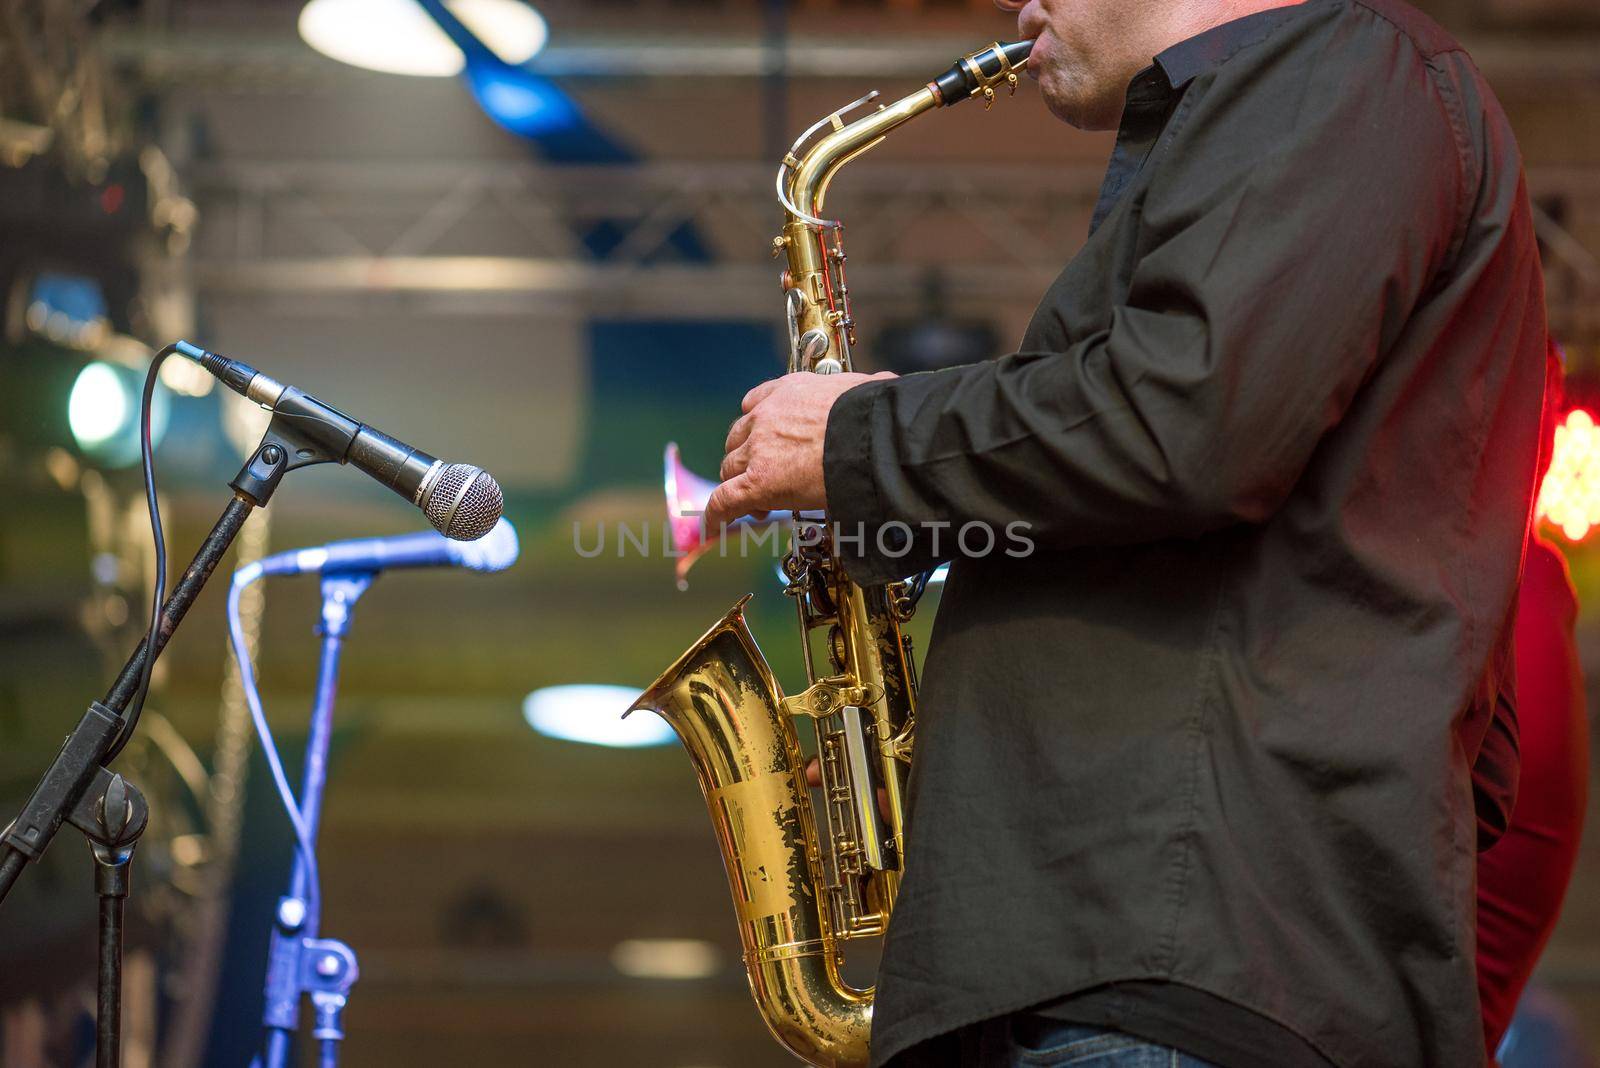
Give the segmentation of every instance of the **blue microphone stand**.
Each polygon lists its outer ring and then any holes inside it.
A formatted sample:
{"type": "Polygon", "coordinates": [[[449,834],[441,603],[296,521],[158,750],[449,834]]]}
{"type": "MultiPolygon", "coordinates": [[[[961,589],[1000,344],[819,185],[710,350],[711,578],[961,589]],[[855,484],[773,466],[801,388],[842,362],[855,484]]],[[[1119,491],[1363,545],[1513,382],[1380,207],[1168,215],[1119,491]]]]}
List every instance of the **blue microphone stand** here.
{"type": "Polygon", "coordinates": [[[519,552],[514,528],[503,517],[473,546],[459,545],[433,532],[332,543],[322,547],[283,553],[247,564],[234,573],[227,606],[229,637],[241,683],[275,787],[296,835],[296,848],[288,890],[278,903],[271,933],[262,1022],[264,1047],[252,1063],[255,1068],[285,1068],[298,1024],[302,996],[309,995],[315,1012],[314,1038],[319,1042],[321,1068],[335,1067],[343,1035],[342,1014],[359,973],[355,954],[344,942],[320,937],[320,878],[315,846],[323,802],[341,651],[355,604],[386,568],[455,565],[478,571],[501,571],[513,565],[519,552]],[[263,709],[240,620],[240,598],[244,589],[265,576],[302,574],[310,571],[320,573],[322,601],[318,631],[322,639],[317,685],[306,746],[302,785],[297,795],[289,783],[263,709]]]}
{"type": "MultiPolygon", "coordinates": [[[[304,857],[297,848],[287,893],[278,902],[271,938],[262,1022],[265,1038],[265,1068],[284,1068],[299,1021],[301,996],[309,995],[316,1015],[313,1036],[320,1044],[320,1068],[334,1068],[338,1061],[339,1042],[343,1040],[342,1013],[359,972],[355,953],[342,941],[320,938],[320,903],[308,893],[308,873],[304,857]]],[[[337,686],[339,661],[354,605],[375,579],[374,572],[325,572],[321,577],[321,652],[318,681],[306,747],[299,813],[314,843],[320,819],[337,686]]]]}

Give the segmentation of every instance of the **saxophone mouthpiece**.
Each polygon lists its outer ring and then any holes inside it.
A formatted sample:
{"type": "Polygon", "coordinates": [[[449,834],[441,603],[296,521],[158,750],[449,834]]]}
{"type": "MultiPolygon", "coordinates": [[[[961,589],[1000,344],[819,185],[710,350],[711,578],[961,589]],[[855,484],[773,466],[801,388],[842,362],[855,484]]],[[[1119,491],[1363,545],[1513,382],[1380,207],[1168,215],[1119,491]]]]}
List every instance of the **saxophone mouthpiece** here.
{"type": "Polygon", "coordinates": [[[1018,72],[1025,67],[1034,43],[1031,39],[1009,43],[996,43],[962,58],[930,84],[940,98],[941,106],[949,106],[971,97],[983,96],[987,105],[993,102],[996,87],[1004,85],[1013,93],[1018,83],[1018,72]]]}

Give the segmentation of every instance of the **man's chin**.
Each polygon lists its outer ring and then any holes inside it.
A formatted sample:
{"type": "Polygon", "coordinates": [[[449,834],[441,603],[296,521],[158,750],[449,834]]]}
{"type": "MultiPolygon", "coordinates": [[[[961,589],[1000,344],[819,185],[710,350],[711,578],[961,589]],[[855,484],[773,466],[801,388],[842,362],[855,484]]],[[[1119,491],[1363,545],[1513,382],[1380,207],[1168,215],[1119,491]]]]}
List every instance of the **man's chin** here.
{"type": "Polygon", "coordinates": [[[1041,94],[1047,107],[1054,116],[1077,129],[1085,131],[1102,131],[1115,129],[1120,121],[1120,108],[1113,110],[1106,108],[1097,101],[1086,100],[1080,95],[1060,91],[1043,79],[1040,84],[1041,94]]]}

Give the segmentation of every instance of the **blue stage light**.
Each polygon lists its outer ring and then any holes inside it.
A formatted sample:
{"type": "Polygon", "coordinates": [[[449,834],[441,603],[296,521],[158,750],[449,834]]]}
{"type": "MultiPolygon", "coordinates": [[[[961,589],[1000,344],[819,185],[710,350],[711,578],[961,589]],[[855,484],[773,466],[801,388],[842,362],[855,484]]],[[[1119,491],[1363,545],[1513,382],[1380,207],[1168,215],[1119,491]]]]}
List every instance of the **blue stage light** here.
{"type": "Polygon", "coordinates": [[[535,138],[576,128],[582,121],[576,107],[568,97],[547,80],[520,69],[495,61],[469,61],[465,74],[473,94],[486,114],[501,127],[519,136],[535,138]]]}
{"type": "Polygon", "coordinates": [[[92,350],[104,341],[109,331],[109,313],[106,299],[99,283],[87,277],[42,271],[28,283],[23,322],[29,331],[62,346],[92,350]]]}

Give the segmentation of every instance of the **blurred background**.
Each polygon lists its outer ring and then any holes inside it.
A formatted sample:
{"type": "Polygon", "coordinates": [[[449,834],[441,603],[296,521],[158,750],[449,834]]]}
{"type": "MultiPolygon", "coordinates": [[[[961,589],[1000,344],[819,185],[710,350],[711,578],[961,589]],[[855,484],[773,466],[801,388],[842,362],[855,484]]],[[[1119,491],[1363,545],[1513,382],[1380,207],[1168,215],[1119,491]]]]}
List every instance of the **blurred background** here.
{"type": "MultiPolygon", "coordinates": [[[[251,363],[447,460],[480,464],[502,482],[523,553],[509,572],[413,571],[383,576],[356,609],[343,667],[322,833],[323,932],[354,947],[362,969],[347,1014],[346,1064],[529,1064],[719,1068],[787,1064],[748,999],[725,879],[693,775],[677,745],[621,748],[556,738],[563,721],[600,742],[651,740],[612,729],[627,696],[586,703],[554,685],[644,686],[744,592],[756,592],[751,621],[782,680],[800,674],[792,614],[768,558],[703,560],[683,593],[663,552],[662,446],[676,439],[690,468],[711,474],[742,392],[781,370],[774,166],[801,129],[875,87],[896,98],[1016,25],[984,0],[535,0],[458,0],[450,5],[510,66],[469,63],[405,0],[0,0],[0,819],[17,808],[88,701],[101,694],[144,627],[154,565],[137,464],[137,389],[153,348],[182,337],[251,363]]],[[[228,662],[222,604],[231,569],[271,551],[421,528],[421,517],[354,471],[331,466],[294,473],[245,533],[159,664],[139,738],[117,766],[150,795],[156,819],[137,856],[126,995],[129,1066],[244,1065],[256,1048],[270,914],[287,878],[292,843],[228,662]]],[[[1015,98],[913,123],[843,174],[828,203],[849,225],[850,277],[868,370],[972,362],[1013,346],[1043,289],[1082,242],[1111,141],[1055,123],[1027,81],[1015,98]]],[[[1468,43],[1519,131],[1543,244],[1552,326],[1568,353],[1570,407],[1600,403],[1600,15],[1591,0],[1429,0],[1421,5],[1468,43]]],[[[89,857],[71,830],[26,875],[0,915],[0,1065],[76,1064],[93,1038],[94,902],[89,857]]],[[[182,360],[170,360],[157,396],[158,469],[174,573],[188,559],[229,497],[227,483],[262,432],[261,415],[182,360]]],[[[319,584],[308,577],[264,580],[243,601],[268,714],[296,783],[316,672],[319,584]]],[[[1596,790],[1578,873],[1536,981],[1540,1002],[1600,1049],[1600,792],[1596,790]]],[[[1567,554],[1585,607],[1600,597],[1600,557],[1588,540],[1600,444],[1575,431],[1556,470],[1578,502],[1545,527],[1567,554]]],[[[1586,675],[1600,686],[1600,630],[1586,612],[1578,624],[1586,675]]]]}

